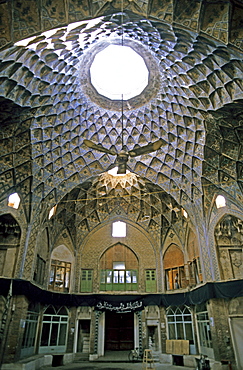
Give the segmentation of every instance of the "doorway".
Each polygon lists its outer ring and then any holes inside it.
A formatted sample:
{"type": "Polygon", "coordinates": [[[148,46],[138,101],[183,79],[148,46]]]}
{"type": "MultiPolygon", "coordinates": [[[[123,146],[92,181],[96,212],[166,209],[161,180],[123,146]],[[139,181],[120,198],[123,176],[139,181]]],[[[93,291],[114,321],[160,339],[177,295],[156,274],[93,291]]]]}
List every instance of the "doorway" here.
{"type": "Polygon", "coordinates": [[[112,312],[107,312],[105,319],[105,350],[110,350],[118,351],[134,349],[134,313],[126,313],[124,314],[112,312]]]}
{"type": "Polygon", "coordinates": [[[78,327],[78,337],[77,348],[77,352],[88,353],[89,353],[90,337],[90,320],[79,320],[78,327]]]}

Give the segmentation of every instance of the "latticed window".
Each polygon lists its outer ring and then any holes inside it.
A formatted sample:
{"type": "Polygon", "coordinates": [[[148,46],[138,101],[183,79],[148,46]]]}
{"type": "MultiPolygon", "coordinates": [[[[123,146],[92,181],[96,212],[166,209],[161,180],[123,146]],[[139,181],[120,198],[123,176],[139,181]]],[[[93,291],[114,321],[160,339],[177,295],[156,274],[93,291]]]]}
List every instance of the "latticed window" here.
{"type": "Polygon", "coordinates": [[[69,291],[70,282],[71,264],[72,263],[56,260],[52,260],[51,263],[50,279],[49,283],[49,287],[54,290],[66,292],[69,291]]]}
{"type": "Polygon", "coordinates": [[[201,351],[204,347],[208,348],[212,348],[212,342],[210,326],[209,318],[207,310],[205,305],[202,306],[204,307],[198,307],[197,310],[198,312],[196,313],[198,330],[199,336],[199,342],[201,349],[201,351]]]}
{"type": "Polygon", "coordinates": [[[43,317],[41,337],[39,353],[57,352],[65,352],[66,348],[67,337],[68,317],[68,313],[66,307],[61,307],[60,309],[56,310],[53,306],[49,306],[45,311],[43,317]]]}
{"type": "Polygon", "coordinates": [[[167,309],[166,318],[167,316],[168,338],[168,339],[185,340],[189,340],[190,345],[194,344],[194,334],[193,330],[192,317],[190,309],[186,306],[180,306],[176,307],[171,307],[167,309]]]}
{"type": "Polygon", "coordinates": [[[145,272],[146,288],[146,292],[156,292],[157,288],[156,275],[156,270],[146,270],[145,272]]]}
{"type": "Polygon", "coordinates": [[[34,305],[29,307],[25,320],[22,321],[22,325],[24,328],[24,334],[22,344],[21,353],[21,357],[31,356],[31,355],[35,353],[35,344],[36,338],[37,328],[39,317],[39,306],[34,306],[34,305]]]}
{"type": "Polygon", "coordinates": [[[92,292],[93,276],[93,270],[84,270],[84,268],[81,272],[81,292],[92,292]]]}
{"type": "Polygon", "coordinates": [[[119,270],[113,269],[111,270],[101,270],[100,283],[100,290],[115,290],[120,291],[124,290],[131,291],[136,291],[137,289],[137,271],[135,270],[119,270]]]}

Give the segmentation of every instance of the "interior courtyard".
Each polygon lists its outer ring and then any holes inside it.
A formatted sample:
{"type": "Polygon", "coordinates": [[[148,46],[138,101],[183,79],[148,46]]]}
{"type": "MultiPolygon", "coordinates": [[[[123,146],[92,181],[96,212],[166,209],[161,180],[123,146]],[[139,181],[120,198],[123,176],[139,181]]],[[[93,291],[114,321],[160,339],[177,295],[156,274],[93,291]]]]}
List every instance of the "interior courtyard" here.
{"type": "Polygon", "coordinates": [[[157,363],[195,368],[196,358],[206,355],[212,370],[243,370],[243,316],[243,5],[241,0],[0,0],[0,368],[4,370],[24,369],[29,370],[72,363],[78,358],[91,362],[104,359],[107,354],[122,356],[136,349],[140,359],[148,349],[157,363]]]}

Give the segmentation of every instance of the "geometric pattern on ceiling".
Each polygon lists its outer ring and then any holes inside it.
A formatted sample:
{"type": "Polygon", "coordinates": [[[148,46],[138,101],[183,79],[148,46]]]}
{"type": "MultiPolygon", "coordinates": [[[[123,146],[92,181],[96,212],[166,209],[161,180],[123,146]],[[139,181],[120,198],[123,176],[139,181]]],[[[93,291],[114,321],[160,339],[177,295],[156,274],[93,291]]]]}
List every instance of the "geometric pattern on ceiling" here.
{"type": "Polygon", "coordinates": [[[54,0],[50,1],[44,0],[29,1],[27,0],[17,1],[1,0],[0,5],[0,14],[2,14],[2,21],[0,25],[0,46],[8,45],[17,41],[40,33],[47,30],[69,24],[75,22],[97,17],[106,14],[110,14],[116,12],[122,7],[126,10],[147,18],[173,24],[177,24],[192,31],[205,34],[226,44],[228,43],[243,50],[243,31],[242,27],[243,9],[243,0],[226,0],[222,1],[208,0],[199,0],[195,1],[187,0],[131,0],[127,1],[115,0],[54,0]]]}
{"type": "Polygon", "coordinates": [[[170,226],[183,241],[187,230],[185,226],[186,221],[182,215],[181,208],[175,200],[165,192],[161,191],[159,187],[155,188],[153,184],[132,173],[130,173],[125,176],[115,177],[107,173],[103,173],[92,182],[86,183],[67,194],[58,205],[56,213],[53,219],[56,228],[55,232],[59,235],[62,231],[64,223],[66,225],[72,238],[80,241],[90,233],[97,225],[106,221],[110,223],[111,218],[128,220],[140,224],[155,240],[159,241],[165,237],[170,226]],[[56,226],[60,224],[60,229],[56,226]]]}
{"type": "MultiPolygon", "coordinates": [[[[87,138],[108,148],[121,150],[121,115],[118,111],[107,110],[94,103],[84,94],[80,85],[80,61],[87,50],[97,42],[121,36],[120,13],[102,17],[59,29],[34,37],[27,46],[14,46],[0,52],[0,96],[20,106],[30,108],[31,122],[29,118],[33,183],[32,190],[36,197],[44,198],[54,191],[56,200],[60,200],[67,192],[84,181],[105,171],[116,158],[91,150],[83,145],[83,139],[87,138]]],[[[205,131],[204,121],[215,111],[233,102],[239,102],[242,97],[242,54],[224,45],[193,33],[158,21],[152,22],[127,12],[124,16],[124,37],[143,44],[158,62],[161,76],[161,87],[156,96],[141,107],[124,112],[124,143],[129,150],[146,144],[159,138],[163,138],[163,145],[157,152],[130,159],[128,163],[130,170],[158,185],[182,204],[190,200],[195,200],[202,196],[202,163],[204,159],[205,131]]],[[[11,160],[7,164],[11,168],[11,160]]]]}
{"type": "Polygon", "coordinates": [[[210,207],[214,195],[218,193],[217,187],[221,189],[221,193],[230,195],[233,201],[242,205],[243,201],[243,144],[243,116],[242,111],[243,105],[239,104],[238,109],[233,105],[213,113],[211,119],[206,120],[206,130],[205,157],[206,159],[203,164],[203,178],[205,201],[205,206],[210,207]]]}

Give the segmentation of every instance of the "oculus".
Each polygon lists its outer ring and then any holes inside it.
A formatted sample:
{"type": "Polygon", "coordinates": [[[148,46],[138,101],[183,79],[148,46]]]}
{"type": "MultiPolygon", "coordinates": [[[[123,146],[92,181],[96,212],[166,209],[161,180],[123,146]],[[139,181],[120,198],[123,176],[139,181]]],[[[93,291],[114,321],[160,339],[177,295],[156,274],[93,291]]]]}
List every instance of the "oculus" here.
{"type": "Polygon", "coordinates": [[[114,100],[128,100],[140,94],[148,84],[149,73],[143,58],[129,46],[115,45],[110,45],[98,53],[97,53],[90,68],[90,72],[91,82],[99,94],[103,95],[108,98],[114,100]]]}

